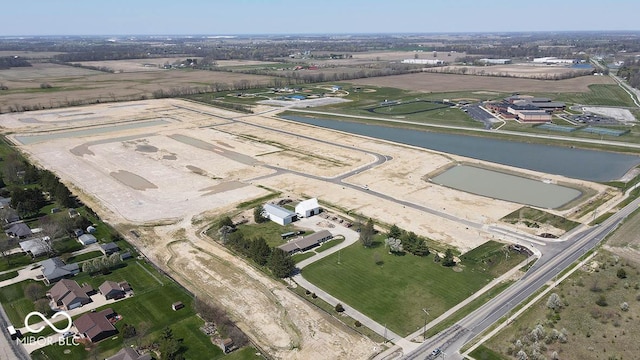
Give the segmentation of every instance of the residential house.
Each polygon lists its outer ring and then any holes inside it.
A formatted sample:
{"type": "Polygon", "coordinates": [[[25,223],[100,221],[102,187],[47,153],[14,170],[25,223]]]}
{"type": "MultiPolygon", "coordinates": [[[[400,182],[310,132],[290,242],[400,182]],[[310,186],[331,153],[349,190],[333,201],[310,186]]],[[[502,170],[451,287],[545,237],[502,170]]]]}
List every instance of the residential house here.
{"type": "Polygon", "coordinates": [[[15,223],[5,230],[5,232],[9,237],[23,239],[28,237],[32,235],[32,232],[28,225],[22,222],[18,223],[15,223]]]}
{"type": "Polygon", "coordinates": [[[110,308],[97,312],[86,313],[75,320],[73,323],[81,336],[88,339],[92,342],[97,342],[106,338],[108,338],[118,333],[111,320],[116,318],[116,313],[110,308]]]}
{"type": "Polygon", "coordinates": [[[96,237],[90,234],[83,234],[78,237],[78,241],[82,244],[86,246],[87,245],[93,244],[97,242],[97,241],[96,237]]]}
{"type": "Polygon", "coordinates": [[[69,264],[65,264],[58,256],[53,258],[47,259],[40,262],[42,272],[44,280],[47,284],[51,284],[59,280],[73,276],[79,273],[80,269],[77,263],[69,264]]]}
{"type": "Polygon", "coordinates": [[[105,359],[106,360],[152,360],[151,354],[145,354],[141,355],[134,349],[130,347],[124,347],[119,352],[112,356],[105,359]]]}
{"type": "Polygon", "coordinates": [[[84,284],[81,288],[76,281],[67,279],[62,279],[57,283],[48,291],[47,295],[53,302],[56,306],[64,310],[71,310],[89,303],[92,302],[89,294],[96,292],[90,285],[84,284]]]}
{"type": "Polygon", "coordinates": [[[102,244],[100,245],[101,249],[100,249],[104,255],[110,255],[120,250],[120,248],[113,242],[109,242],[111,243],[102,244]]]}
{"type": "Polygon", "coordinates": [[[30,255],[34,258],[47,254],[50,250],[49,242],[49,237],[42,238],[36,238],[20,242],[19,244],[23,252],[24,252],[30,255]]]}
{"type": "Polygon", "coordinates": [[[334,236],[327,230],[322,230],[320,231],[305,237],[295,240],[290,241],[277,247],[290,254],[293,254],[300,251],[300,252],[305,251],[320,245],[321,243],[331,239],[334,236]]]}
{"type": "Polygon", "coordinates": [[[112,299],[119,299],[125,297],[126,294],[122,287],[117,283],[113,281],[106,281],[98,287],[99,291],[102,295],[104,295],[107,300],[112,299]]]}

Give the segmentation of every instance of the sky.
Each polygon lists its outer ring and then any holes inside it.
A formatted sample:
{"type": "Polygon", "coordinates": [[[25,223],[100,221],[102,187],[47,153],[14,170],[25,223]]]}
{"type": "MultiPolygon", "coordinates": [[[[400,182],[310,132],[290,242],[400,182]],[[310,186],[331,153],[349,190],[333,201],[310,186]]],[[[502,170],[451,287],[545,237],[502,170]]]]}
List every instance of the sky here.
{"type": "Polygon", "coordinates": [[[607,1],[581,0],[397,0],[162,0],[28,0],[4,2],[1,8],[0,23],[0,36],[37,35],[171,35],[280,34],[433,33],[559,31],[640,30],[640,0],[611,0],[607,1]]]}

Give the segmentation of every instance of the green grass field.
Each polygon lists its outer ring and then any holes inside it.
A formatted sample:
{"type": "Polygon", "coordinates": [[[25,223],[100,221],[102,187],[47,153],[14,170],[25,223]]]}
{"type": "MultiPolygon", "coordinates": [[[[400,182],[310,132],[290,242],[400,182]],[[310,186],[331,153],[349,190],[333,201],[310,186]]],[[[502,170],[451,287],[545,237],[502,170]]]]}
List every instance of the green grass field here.
{"type": "Polygon", "coordinates": [[[396,115],[407,115],[417,113],[428,112],[443,108],[447,108],[450,106],[443,104],[439,104],[434,102],[424,101],[413,101],[392,105],[382,105],[373,107],[366,110],[372,113],[391,116],[396,115]]]}
{"type": "Polygon", "coordinates": [[[11,271],[3,274],[0,274],[0,281],[3,281],[11,279],[19,275],[17,271],[11,271]]]}
{"type": "Polygon", "coordinates": [[[318,253],[322,252],[340,244],[346,240],[343,238],[335,238],[331,240],[326,242],[320,246],[315,249],[315,252],[318,253]]]}
{"type": "Polygon", "coordinates": [[[513,252],[507,261],[499,243],[489,242],[464,259],[458,268],[449,268],[433,261],[434,254],[424,257],[418,257],[408,254],[403,256],[391,255],[381,245],[371,248],[364,248],[358,243],[342,250],[338,264],[338,254],[333,254],[302,269],[305,278],[341,300],[403,336],[423,326],[424,316],[422,308],[428,308],[431,318],[435,318],[481,288],[494,278],[495,274],[512,267],[524,260],[524,256],[513,252]]]}
{"type": "Polygon", "coordinates": [[[505,360],[509,358],[505,357],[482,345],[476,349],[472,352],[470,354],[474,359],[479,360],[505,360]]]}
{"type": "Polygon", "coordinates": [[[534,226],[542,224],[548,224],[562,230],[568,231],[579,225],[578,223],[559,216],[526,206],[525,206],[502,218],[501,220],[512,224],[520,221],[528,221],[534,226]]]}
{"type": "Polygon", "coordinates": [[[0,300],[10,322],[17,327],[21,327],[24,326],[24,317],[30,312],[34,311],[34,303],[26,298],[24,294],[24,290],[27,285],[34,283],[40,283],[33,280],[28,280],[0,288],[0,300]]]}

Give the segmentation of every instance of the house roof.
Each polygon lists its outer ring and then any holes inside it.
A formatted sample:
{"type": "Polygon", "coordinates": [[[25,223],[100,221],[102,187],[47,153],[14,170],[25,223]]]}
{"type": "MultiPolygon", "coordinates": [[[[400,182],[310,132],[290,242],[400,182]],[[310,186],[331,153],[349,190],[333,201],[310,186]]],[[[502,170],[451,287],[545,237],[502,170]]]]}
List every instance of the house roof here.
{"type": "Polygon", "coordinates": [[[5,233],[14,235],[20,237],[28,236],[32,234],[32,232],[28,225],[25,225],[27,224],[20,222],[22,223],[16,223],[14,224],[6,230],[5,229],[5,233]]]}
{"type": "Polygon", "coordinates": [[[273,204],[265,204],[263,207],[265,211],[266,212],[270,214],[283,219],[289,217],[296,216],[294,215],[296,214],[289,210],[273,204]]]}
{"type": "Polygon", "coordinates": [[[305,249],[317,244],[322,240],[333,236],[328,230],[322,230],[315,233],[297,240],[291,241],[278,247],[287,252],[293,251],[297,249],[305,249]]]}
{"type": "Polygon", "coordinates": [[[23,252],[30,252],[33,257],[37,257],[41,255],[45,254],[50,250],[44,239],[40,238],[35,238],[37,239],[32,239],[20,242],[19,244],[23,252]]]}
{"type": "Polygon", "coordinates": [[[67,306],[78,300],[87,300],[91,299],[87,295],[87,290],[91,291],[91,288],[82,288],[78,285],[76,281],[71,280],[67,279],[62,279],[51,288],[49,292],[50,296],[56,303],[60,301],[63,305],[67,306]]]}
{"type": "Polygon", "coordinates": [[[88,244],[92,244],[97,242],[97,240],[94,235],[88,234],[83,234],[78,237],[78,238],[82,243],[86,245],[88,244]]]}
{"type": "Polygon", "coordinates": [[[116,330],[115,328],[107,318],[107,316],[114,314],[113,309],[109,308],[102,311],[93,313],[86,313],[75,320],[74,323],[79,333],[84,334],[91,339],[93,339],[98,335],[103,332],[116,330]]]}
{"type": "Polygon", "coordinates": [[[302,214],[309,210],[313,210],[319,208],[319,206],[317,198],[310,198],[312,199],[305,200],[296,205],[295,209],[296,213],[298,213],[302,214]]]}
{"type": "Polygon", "coordinates": [[[108,360],[151,360],[152,358],[150,354],[139,355],[134,348],[126,347],[121,349],[117,354],[105,359],[108,360]]]}
{"type": "Polygon", "coordinates": [[[120,250],[120,249],[117,244],[113,243],[115,242],[111,242],[109,243],[108,243],[100,245],[102,249],[106,252],[112,252],[120,250]]]}
{"type": "Polygon", "coordinates": [[[104,283],[99,286],[99,291],[104,295],[105,295],[114,290],[116,291],[123,292],[123,291],[119,284],[113,281],[105,281],[104,283]]]}
{"type": "Polygon", "coordinates": [[[76,263],[70,264],[66,264],[58,257],[42,260],[40,263],[42,266],[42,272],[44,277],[51,282],[66,276],[78,273],[79,271],[79,267],[76,263]]]}

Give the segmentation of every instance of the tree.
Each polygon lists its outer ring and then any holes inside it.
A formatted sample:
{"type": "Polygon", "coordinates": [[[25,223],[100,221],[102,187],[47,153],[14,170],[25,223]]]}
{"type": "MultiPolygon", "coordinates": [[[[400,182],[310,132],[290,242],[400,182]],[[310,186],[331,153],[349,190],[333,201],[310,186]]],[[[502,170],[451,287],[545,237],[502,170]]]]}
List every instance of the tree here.
{"type": "Polygon", "coordinates": [[[342,304],[340,303],[338,303],[335,307],[335,311],[339,313],[341,313],[345,311],[345,310],[342,304]]]}
{"type": "Polygon", "coordinates": [[[228,216],[226,216],[222,218],[219,223],[219,227],[218,228],[220,229],[226,226],[233,228],[234,227],[234,223],[230,217],[228,216]]]}
{"type": "Polygon", "coordinates": [[[249,252],[249,257],[254,260],[258,264],[262,266],[266,264],[271,254],[271,249],[268,245],[263,237],[259,237],[253,240],[250,247],[249,252]]]}
{"type": "Polygon", "coordinates": [[[160,337],[159,342],[160,360],[184,360],[184,354],[183,354],[186,349],[183,345],[181,340],[175,339],[172,331],[169,327],[165,327],[160,337]]]}
{"type": "Polygon", "coordinates": [[[401,238],[403,234],[403,230],[394,224],[394,225],[391,226],[388,233],[388,237],[390,238],[394,238],[399,239],[401,238]]]}
{"type": "Polygon", "coordinates": [[[385,241],[386,245],[389,247],[389,251],[392,253],[403,253],[403,246],[401,240],[397,238],[387,238],[385,241]]]}
{"type": "Polygon", "coordinates": [[[293,271],[295,267],[295,263],[289,254],[283,250],[278,248],[274,248],[272,252],[267,265],[274,275],[280,278],[284,278],[290,276],[293,271]]]}
{"type": "Polygon", "coordinates": [[[605,296],[602,294],[601,294],[596,301],[596,304],[602,307],[604,307],[608,305],[608,303],[605,296]]]}
{"type": "Polygon", "coordinates": [[[53,311],[49,305],[49,300],[47,299],[40,299],[34,302],[34,310],[39,312],[47,316],[54,312],[53,311]]]}
{"type": "Polygon", "coordinates": [[[83,263],[82,267],[82,271],[90,274],[94,272],[95,270],[93,266],[91,261],[87,261],[83,263]]]}
{"type": "Polygon", "coordinates": [[[453,252],[449,247],[445,252],[445,256],[442,261],[442,265],[448,267],[455,266],[456,264],[454,260],[454,257],[453,252]]]}
{"type": "Polygon", "coordinates": [[[31,301],[34,302],[39,299],[44,298],[45,294],[45,287],[38,283],[31,283],[25,287],[24,292],[25,297],[31,301]]]}
{"type": "Polygon", "coordinates": [[[9,237],[3,232],[0,232],[0,255],[6,259],[8,266],[11,262],[11,257],[9,253],[12,247],[9,237]]]}
{"type": "Polygon", "coordinates": [[[254,208],[253,217],[254,215],[254,221],[257,223],[263,223],[269,220],[268,218],[263,215],[264,213],[264,207],[262,206],[256,206],[258,207],[254,208]]]}
{"type": "Polygon", "coordinates": [[[372,245],[373,241],[374,231],[374,226],[373,221],[370,217],[369,219],[360,232],[359,239],[363,245],[365,247],[369,247],[372,245]]]}
{"type": "Polygon", "coordinates": [[[21,216],[25,216],[37,214],[42,207],[46,204],[42,191],[38,188],[30,188],[24,189],[20,187],[15,187],[11,193],[11,202],[10,206],[16,210],[21,216]]]}
{"type": "Polygon", "coordinates": [[[560,297],[557,293],[552,293],[549,297],[547,301],[546,305],[548,308],[557,312],[563,306],[562,301],[560,297]]]}

